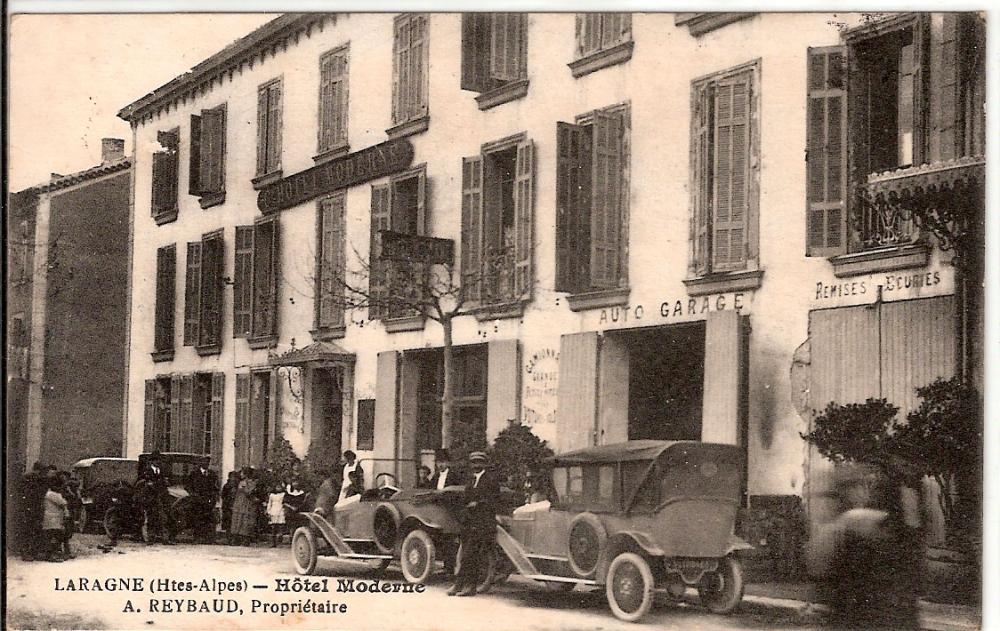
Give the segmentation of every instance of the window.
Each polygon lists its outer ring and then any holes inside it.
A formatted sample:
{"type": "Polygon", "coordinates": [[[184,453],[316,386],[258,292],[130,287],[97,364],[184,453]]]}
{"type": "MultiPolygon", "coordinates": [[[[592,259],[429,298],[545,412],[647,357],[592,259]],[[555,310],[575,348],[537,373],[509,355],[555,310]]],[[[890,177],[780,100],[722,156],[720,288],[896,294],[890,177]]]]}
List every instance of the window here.
{"type": "Polygon", "coordinates": [[[200,204],[204,208],[221,203],[225,200],[226,110],[224,104],[212,109],[202,110],[200,115],[191,114],[191,151],[189,159],[189,194],[200,197],[200,204]]]}
{"type": "Polygon", "coordinates": [[[201,241],[187,244],[187,263],[185,293],[184,345],[195,345],[200,354],[212,354],[220,351],[221,338],[224,240],[222,230],[204,235],[201,241]]]}
{"type": "Polygon", "coordinates": [[[348,144],[347,131],[348,101],[348,75],[349,49],[346,45],[322,55],[320,62],[319,126],[318,131],[318,154],[323,154],[341,149],[346,150],[348,144]]]}
{"type": "MultiPolygon", "coordinates": [[[[454,422],[468,425],[472,431],[468,436],[486,437],[486,409],[488,354],[487,345],[463,346],[454,348],[453,360],[454,390],[454,422]]],[[[443,352],[439,349],[419,352],[417,362],[418,369],[416,438],[418,449],[434,449],[442,447],[442,435],[441,424],[443,393],[443,352]]]]}
{"type": "Polygon", "coordinates": [[[556,496],[553,500],[565,500],[567,494],[568,472],[567,468],[563,467],[557,467],[552,470],[552,483],[556,496]]]}
{"type": "Polygon", "coordinates": [[[526,95],[527,35],[527,15],[517,13],[464,13],[462,17],[462,66],[461,89],[484,93],[503,90],[505,86],[521,85],[522,90],[509,93],[506,98],[494,99],[478,99],[481,110],[526,95]]]}
{"type": "Polygon", "coordinates": [[[756,233],[756,175],[758,167],[756,133],[756,89],[758,66],[756,62],[692,83],[691,178],[692,202],[692,249],[691,274],[697,276],[748,269],[751,260],[756,261],[756,244],[751,235],[756,233]]]}
{"type": "Polygon", "coordinates": [[[252,466],[259,467],[265,464],[268,455],[277,435],[275,398],[276,373],[272,371],[256,371],[236,375],[236,420],[234,453],[235,467],[252,466]]]}
{"type": "Polygon", "coordinates": [[[157,133],[157,139],[162,149],[153,153],[152,160],[152,214],[158,225],[175,220],[177,216],[178,204],[179,129],[168,131],[161,131],[157,133]]]}
{"type": "Polygon", "coordinates": [[[624,106],[596,111],[580,119],[576,124],[557,123],[557,163],[556,290],[579,294],[627,286],[627,268],[625,264],[627,213],[628,110],[624,106]]]}
{"type": "Polygon", "coordinates": [[[154,361],[173,359],[174,342],[173,338],[174,332],[175,287],[176,279],[176,246],[172,244],[157,249],[157,261],[154,332],[154,350],[153,357],[154,361]]]}
{"type": "Polygon", "coordinates": [[[631,21],[631,13],[581,13],[576,15],[576,43],[575,60],[569,64],[574,77],[578,77],[609,66],[625,62],[631,58],[633,47],[631,21]]]}
{"type": "MultiPolygon", "coordinates": [[[[420,120],[428,115],[428,89],[427,85],[428,47],[428,16],[424,14],[403,14],[396,17],[394,24],[394,42],[392,106],[392,120],[394,127],[420,120]]],[[[425,127],[401,130],[401,135],[425,129],[425,127]]]]}
{"type": "Polygon", "coordinates": [[[358,451],[369,451],[374,449],[375,404],[375,399],[362,399],[358,401],[357,424],[357,445],[356,447],[358,451]]]}
{"type": "Polygon", "coordinates": [[[275,79],[263,85],[258,88],[257,129],[257,177],[269,175],[280,171],[281,165],[282,90],[281,79],[275,79]]]}
{"type": "Polygon", "coordinates": [[[253,226],[237,226],[234,268],[234,337],[247,337],[252,348],[270,347],[276,342],[277,330],[279,260],[279,223],[276,216],[258,219],[253,226]]]}
{"type": "Polygon", "coordinates": [[[422,165],[391,178],[389,183],[372,185],[370,254],[369,267],[369,317],[373,319],[414,315],[411,306],[415,298],[411,292],[419,289],[420,283],[413,283],[414,274],[423,273],[419,264],[397,261],[380,260],[378,231],[387,230],[416,235],[425,235],[426,218],[425,213],[426,181],[426,168],[422,165]]]}
{"type": "Polygon", "coordinates": [[[583,497],[583,468],[579,466],[574,466],[568,468],[568,482],[569,484],[567,494],[570,500],[580,501],[583,497]]]}
{"type": "Polygon", "coordinates": [[[169,451],[171,446],[172,419],[173,405],[175,398],[179,406],[179,392],[175,392],[173,380],[169,377],[159,377],[145,380],[144,407],[144,425],[143,450],[148,453],[155,450],[169,451]]]}
{"type": "Polygon", "coordinates": [[[462,241],[461,260],[463,290],[467,299],[481,301],[484,305],[509,303],[530,298],[533,280],[532,270],[534,189],[533,143],[520,135],[485,146],[481,155],[463,159],[462,241]]]}
{"type": "Polygon", "coordinates": [[[344,303],[342,299],[344,284],[343,272],[345,264],[345,252],[344,215],[345,199],[342,193],[324,199],[319,202],[317,216],[317,244],[315,293],[316,297],[316,330],[331,329],[344,326],[344,303]]]}

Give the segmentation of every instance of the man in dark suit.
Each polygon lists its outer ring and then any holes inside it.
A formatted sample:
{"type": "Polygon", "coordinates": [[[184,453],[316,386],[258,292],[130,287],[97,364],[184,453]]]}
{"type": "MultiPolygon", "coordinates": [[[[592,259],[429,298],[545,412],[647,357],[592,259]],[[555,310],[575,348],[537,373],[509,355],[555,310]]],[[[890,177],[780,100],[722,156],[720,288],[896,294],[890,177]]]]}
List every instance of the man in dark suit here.
{"type": "Polygon", "coordinates": [[[147,512],[148,520],[147,527],[149,535],[149,544],[163,537],[168,545],[173,545],[175,537],[174,526],[170,506],[169,481],[163,465],[160,453],[157,449],[150,456],[148,461],[139,476],[137,484],[139,493],[140,501],[147,512]]]}
{"type": "Polygon", "coordinates": [[[430,488],[434,489],[441,490],[448,486],[462,486],[466,484],[467,480],[461,473],[454,468],[450,455],[447,449],[442,448],[435,451],[435,472],[430,481],[430,488]]]}
{"type": "Polygon", "coordinates": [[[199,465],[188,474],[185,485],[190,495],[191,506],[195,535],[198,541],[210,543],[214,542],[214,526],[213,511],[219,496],[219,485],[218,476],[204,465],[199,465]]]}
{"type": "Polygon", "coordinates": [[[461,536],[461,557],[459,561],[460,566],[454,586],[448,591],[448,595],[473,596],[477,593],[477,586],[484,577],[495,545],[495,509],[500,490],[499,480],[495,473],[487,469],[487,457],[484,452],[474,451],[468,456],[472,474],[465,488],[465,515],[461,536]]]}

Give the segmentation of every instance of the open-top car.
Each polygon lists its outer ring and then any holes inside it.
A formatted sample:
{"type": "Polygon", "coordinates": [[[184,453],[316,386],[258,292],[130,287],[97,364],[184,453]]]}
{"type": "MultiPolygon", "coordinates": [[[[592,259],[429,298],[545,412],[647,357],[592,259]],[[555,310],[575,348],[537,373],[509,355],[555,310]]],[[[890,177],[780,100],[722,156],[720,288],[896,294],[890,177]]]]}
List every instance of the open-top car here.
{"type": "Polygon", "coordinates": [[[550,458],[553,491],[551,499],[520,507],[498,528],[497,540],[510,570],[556,589],[570,589],[579,584],[603,587],[612,612],[621,620],[636,621],[649,611],[655,591],[679,600],[688,586],[697,587],[702,603],[714,613],[729,613],[737,607],[743,595],[742,569],[735,552],[752,547],[734,535],[735,516],[741,499],[742,454],[736,446],[688,441],[662,441],[642,440],[587,448],[550,458]]]}

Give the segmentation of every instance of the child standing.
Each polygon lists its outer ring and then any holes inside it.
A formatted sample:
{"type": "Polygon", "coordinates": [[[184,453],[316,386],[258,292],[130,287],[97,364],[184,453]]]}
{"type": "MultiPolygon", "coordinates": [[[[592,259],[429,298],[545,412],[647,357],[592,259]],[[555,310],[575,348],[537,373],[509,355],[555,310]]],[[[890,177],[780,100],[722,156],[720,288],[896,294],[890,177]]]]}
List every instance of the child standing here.
{"type": "Polygon", "coordinates": [[[268,497],[266,510],[271,532],[271,547],[277,547],[278,541],[283,537],[285,521],[285,510],[284,506],[285,492],[283,486],[280,482],[275,482],[268,497]]]}
{"type": "Polygon", "coordinates": [[[44,500],[43,519],[42,523],[44,539],[47,545],[47,560],[56,562],[64,560],[60,554],[64,538],[64,529],[65,523],[69,516],[68,502],[59,492],[63,485],[59,478],[51,478],[48,487],[44,500]]]}

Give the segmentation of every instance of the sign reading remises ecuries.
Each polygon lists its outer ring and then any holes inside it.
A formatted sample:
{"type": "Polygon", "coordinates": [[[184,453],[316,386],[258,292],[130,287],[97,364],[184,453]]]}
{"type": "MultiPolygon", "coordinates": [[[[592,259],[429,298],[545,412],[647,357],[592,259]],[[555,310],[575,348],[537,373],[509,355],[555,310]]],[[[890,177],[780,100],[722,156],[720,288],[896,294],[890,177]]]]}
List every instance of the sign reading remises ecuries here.
{"type": "Polygon", "coordinates": [[[449,239],[415,235],[386,230],[379,231],[380,257],[393,260],[407,260],[446,265],[453,263],[454,257],[454,242],[449,239]]]}
{"type": "Polygon", "coordinates": [[[413,146],[408,139],[397,139],[381,143],[313,167],[282,179],[261,189],[258,196],[258,208],[265,214],[292,207],[333,191],[398,172],[410,167],[414,154],[413,146]]]}

